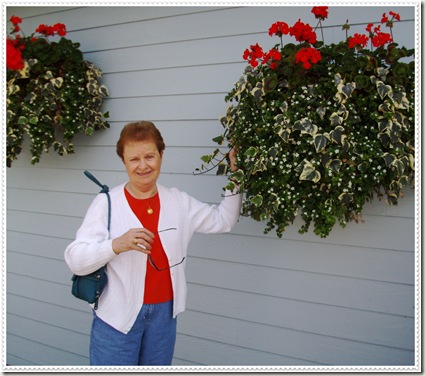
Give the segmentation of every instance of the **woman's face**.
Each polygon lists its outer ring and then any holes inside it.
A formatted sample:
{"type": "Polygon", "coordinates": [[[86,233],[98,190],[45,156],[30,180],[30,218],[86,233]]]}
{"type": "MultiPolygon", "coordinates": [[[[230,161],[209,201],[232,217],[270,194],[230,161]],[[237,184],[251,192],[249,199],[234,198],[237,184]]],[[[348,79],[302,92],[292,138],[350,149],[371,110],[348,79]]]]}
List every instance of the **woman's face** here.
{"type": "Polygon", "coordinates": [[[123,161],[131,184],[139,189],[144,190],[154,189],[155,185],[160,173],[162,161],[162,153],[159,153],[156,145],[153,141],[147,140],[145,141],[132,141],[128,142],[124,145],[123,156],[123,161]]]}

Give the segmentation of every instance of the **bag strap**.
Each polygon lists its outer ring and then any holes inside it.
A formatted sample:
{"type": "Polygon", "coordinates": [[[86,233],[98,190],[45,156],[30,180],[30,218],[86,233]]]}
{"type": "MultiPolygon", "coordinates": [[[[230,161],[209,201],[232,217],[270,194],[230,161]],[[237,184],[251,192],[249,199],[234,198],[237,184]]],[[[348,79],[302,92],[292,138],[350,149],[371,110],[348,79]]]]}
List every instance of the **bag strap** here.
{"type": "Polygon", "coordinates": [[[102,190],[98,193],[104,193],[107,195],[108,203],[108,231],[110,231],[111,213],[111,202],[109,192],[109,187],[106,185],[102,185],[89,171],[85,170],[84,173],[86,176],[96,184],[102,188],[102,190]]]}

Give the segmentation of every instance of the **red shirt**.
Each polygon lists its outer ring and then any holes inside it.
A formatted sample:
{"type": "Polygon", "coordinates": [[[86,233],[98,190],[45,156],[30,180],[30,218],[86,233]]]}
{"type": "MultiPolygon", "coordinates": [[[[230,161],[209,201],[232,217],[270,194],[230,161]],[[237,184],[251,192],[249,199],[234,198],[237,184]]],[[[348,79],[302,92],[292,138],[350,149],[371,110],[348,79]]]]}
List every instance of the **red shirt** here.
{"type": "MultiPolygon", "coordinates": [[[[154,268],[147,259],[147,265],[145,281],[144,304],[153,304],[165,302],[173,299],[173,292],[170,271],[169,269],[159,271],[154,268]]],[[[144,227],[154,233],[158,232],[158,225],[160,209],[160,202],[158,193],[153,197],[146,199],[139,199],[135,198],[125,189],[124,189],[127,200],[132,210],[144,227]]],[[[151,257],[155,265],[160,269],[168,267],[168,259],[161,242],[159,234],[155,234],[154,240],[152,244],[151,257]]]]}

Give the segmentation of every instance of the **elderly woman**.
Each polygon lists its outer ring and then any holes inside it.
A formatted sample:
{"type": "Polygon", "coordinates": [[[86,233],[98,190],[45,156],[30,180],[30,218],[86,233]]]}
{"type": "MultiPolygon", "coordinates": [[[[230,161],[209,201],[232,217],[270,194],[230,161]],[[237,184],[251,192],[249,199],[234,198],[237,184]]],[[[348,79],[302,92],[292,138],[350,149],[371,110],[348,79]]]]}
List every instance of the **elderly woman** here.
{"type": "MultiPolygon", "coordinates": [[[[220,205],[208,205],[175,188],[167,188],[157,183],[160,172],[165,146],[162,136],[153,123],[143,121],[128,124],[123,129],[117,144],[117,154],[122,159],[128,175],[128,181],[110,190],[111,204],[111,217],[110,234],[107,228],[108,204],[104,194],[100,194],[94,199],[74,240],[65,251],[65,260],[72,272],[78,275],[88,274],[107,264],[108,283],[100,297],[98,308],[94,313],[90,344],[90,365],[170,365],[173,357],[176,335],[176,318],[185,308],[187,290],[185,276],[185,268],[188,244],[194,233],[228,233],[238,221],[241,203],[241,194],[226,193],[220,205]]],[[[235,169],[235,156],[230,152],[231,170],[235,169]]]]}

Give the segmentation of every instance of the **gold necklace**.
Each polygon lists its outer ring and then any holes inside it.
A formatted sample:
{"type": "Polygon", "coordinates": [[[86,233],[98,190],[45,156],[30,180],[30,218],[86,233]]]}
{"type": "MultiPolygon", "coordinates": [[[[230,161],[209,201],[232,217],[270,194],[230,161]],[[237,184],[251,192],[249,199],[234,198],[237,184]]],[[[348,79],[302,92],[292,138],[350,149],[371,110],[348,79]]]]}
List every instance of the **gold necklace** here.
{"type": "MultiPolygon", "coordinates": [[[[148,203],[148,207],[146,211],[147,211],[147,214],[151,215],[155,212],[154,211],[150,206],[148,203]]],[[[137,196],[132,189],[130,184],[128,184],[128,188],[129,188],[133,196],[137,199],[139,198],[137,196]]]]}

